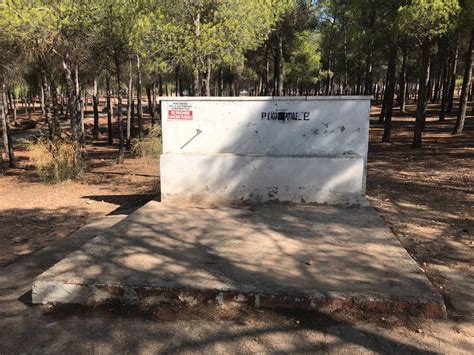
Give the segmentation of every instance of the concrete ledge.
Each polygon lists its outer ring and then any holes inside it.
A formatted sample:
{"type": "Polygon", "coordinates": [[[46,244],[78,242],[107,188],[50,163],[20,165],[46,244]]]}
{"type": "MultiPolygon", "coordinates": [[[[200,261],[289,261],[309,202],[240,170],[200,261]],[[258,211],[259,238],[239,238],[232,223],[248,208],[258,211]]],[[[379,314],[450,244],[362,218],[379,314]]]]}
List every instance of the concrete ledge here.
{"type": "Polygon", "coordinates": [[[205,203],[251,202],[258,203],[270,201],[301,203],[359,204],[364,200],[364,159],[356,154],[326,156],[322,155],[289,155],[273,156],[226,154],[180,154],[168,153],[160,156],[162,201],[205,203]]]}
{"type": "Polygon", "coordinates": [[[418,299],[388,298],[382,295],[374,296],[339,294],[331,293],[310,295],[302,293],[270,293],[244,292],[236,290],[194,289],[165,288],[149,286],[140,286],[113,284],[70,284],[58,282],[36,281],[33,286],[33,303],[54,304],[60,303],[81,304],[92,306],[117,302],[131,305],[152,306],[167,305],[191,307],[201,305],[210,305],[223,306],[227,304],[237,304],[270,309],[293,309],[314,310],[332,312],[339,310],[360,310],[388,314],[406,314],[414,316],[422,316],[430,318],[446,318],[446,309],[442,302],[430,302],[423,298],[418,299]]]}
{"type": "Polygon", "coordinates": [[[154,305],[167,304],[193,306],[201,304],[216,304],[237,303],[269,308],[292,308],[331,311],[348,308],[378,312],[406,314],[445,318],[446,312],[442,297],[431,284],[415,261],[409,255],[371,207],[354,208],[327,206],[262,206],[242,208],[208,208],[179,206],[150,202],[58,263],[35,280],[32,290],[32,303],[65,303],[98,304],[116,301],[128,304],[154,305]]]}

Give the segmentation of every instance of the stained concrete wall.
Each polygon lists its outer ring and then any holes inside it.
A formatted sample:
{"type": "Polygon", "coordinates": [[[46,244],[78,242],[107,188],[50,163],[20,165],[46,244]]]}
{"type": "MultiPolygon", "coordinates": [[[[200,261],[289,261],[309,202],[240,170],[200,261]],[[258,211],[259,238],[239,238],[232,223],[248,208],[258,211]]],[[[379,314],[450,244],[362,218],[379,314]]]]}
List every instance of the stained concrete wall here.
{"type": "Polygon", "coordinates": [[[167,98],[162,101],[163,142],[164,153],[161,160],[161,188],[163,200],[192,200],[196,202],[228,202],[246,200],[261,202],[271,200],[300,202],[358,203],[365,193],[365,168],[367,156],[370,97],[288,97],[270,98],[266,97],[222,98],[167,98]]]}

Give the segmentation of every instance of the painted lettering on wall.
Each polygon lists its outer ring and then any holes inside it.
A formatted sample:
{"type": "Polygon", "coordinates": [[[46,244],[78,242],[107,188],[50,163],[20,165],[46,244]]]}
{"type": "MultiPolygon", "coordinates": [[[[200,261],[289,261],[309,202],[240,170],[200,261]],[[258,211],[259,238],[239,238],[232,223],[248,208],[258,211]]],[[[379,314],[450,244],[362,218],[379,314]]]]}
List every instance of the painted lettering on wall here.
{"type": "Polygon", "coordinates": [[[272,111],[268,112],[262,112],[261,115],[261,119],[263,120],[286,121],[309,121],[310,119],[310,112],[283,112],[272,111]]]}

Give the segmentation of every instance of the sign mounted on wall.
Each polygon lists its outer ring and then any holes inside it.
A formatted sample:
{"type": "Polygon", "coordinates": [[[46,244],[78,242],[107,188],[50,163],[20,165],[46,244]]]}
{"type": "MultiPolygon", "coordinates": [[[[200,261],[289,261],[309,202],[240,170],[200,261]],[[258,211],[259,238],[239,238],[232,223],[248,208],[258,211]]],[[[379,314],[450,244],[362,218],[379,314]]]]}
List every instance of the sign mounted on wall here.
{"type": "Polygon", "coordinates": [[[169,104],[168,111],[168,120],[181,120],[186,121],[193,120],[193,117],[192,104],[188,102],[174,102],[169,104]]]}

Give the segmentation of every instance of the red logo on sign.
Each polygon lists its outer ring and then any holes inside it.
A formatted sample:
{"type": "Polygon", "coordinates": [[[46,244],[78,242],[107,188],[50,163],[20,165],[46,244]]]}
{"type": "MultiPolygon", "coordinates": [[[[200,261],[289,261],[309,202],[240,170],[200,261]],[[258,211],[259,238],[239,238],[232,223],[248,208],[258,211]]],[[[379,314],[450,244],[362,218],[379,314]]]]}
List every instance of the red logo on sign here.
{"type": "Polygon", "coordinates": [[[193,112],[190,110],[168,110],[168,120],[192,120],[193,118],[193,112]]]}

